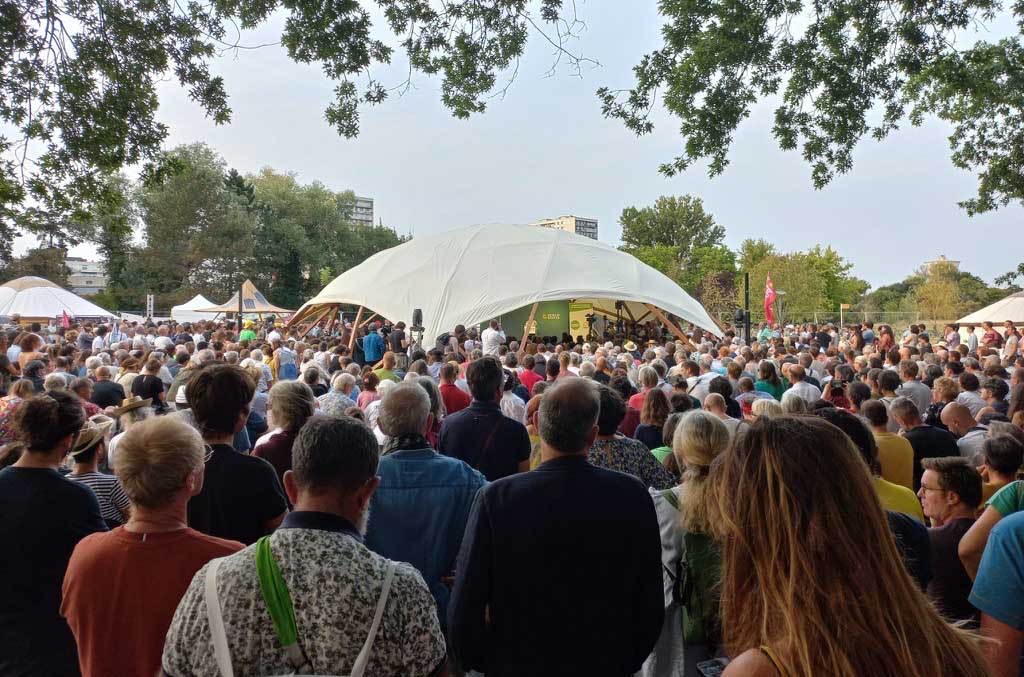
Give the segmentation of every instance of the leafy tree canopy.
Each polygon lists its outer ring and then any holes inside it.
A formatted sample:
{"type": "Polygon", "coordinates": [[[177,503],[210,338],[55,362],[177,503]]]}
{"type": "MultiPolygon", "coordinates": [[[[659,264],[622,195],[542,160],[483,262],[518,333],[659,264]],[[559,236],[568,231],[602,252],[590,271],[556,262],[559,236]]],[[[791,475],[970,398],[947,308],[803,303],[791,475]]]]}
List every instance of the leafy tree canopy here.
{"type": "Polygon", "coordinates": [[[89,206],[109,195],[101,189],[104,174],[156,159],[169,130],[158,119],[157,82],[172,76],[215,123],[225,123],[232,117],[225,82],[211,70],[211,61],[221,53],[240,48],[235,31],[252,29],[283,13],[284,26],[280,41],[293,61],[318,65],[337,86],[324,118],[344,137],[356,136],[362,107],[380,103],[410,83],[389,86],[374,77],[374,66],[390,63],[400,49],[408,57],[409,71],[441,76],[441,102],[460,118],[484,111],[499,74],[522,54],[530,26],[553,28],[560,43],[574,25],[558,19],[562,0],[541,0],[536,16],[528,0],[479,1],[475,0],[339,0],[335,2],[259,0],[225,0],[213,3],[117,0],[56,3],[45,0],[24,0],[0,6],[0,120],[5,128],[0,138],[0,261],[10,258],[10,243],[18,228],[49,237],[51,246],[74,245],[84,238],[67,224],[89,220],[89,206]],[[390,39],[371,29],[370,6],[382,9],[390,39]]]}
{"type": "MultiPolygon", "coordinates": [[[[605,115],[619,119],[639,135],[654,130],[650,115],[659,97],[667,110],[680,120],[683,146],[678,156],[660,167],[671,176],[706,158],[711,176],[723,172],[736,129],[761,99],[776,102],[773,133],[782,150],[799,150],[811,167],[812,182],[819,188],[852,168],[854,146],[866,136],[881,140],[907,119],[916,126],[932,114],[953,126],[949,137],[954,165],[978,173],[978,194],[960,204],[972,214],[1024,199],[1024,173],[1020,159],[1024,153],[1024,50],[1020,34],[993,36],[989,24],[1004,5],[997,0],[945,0],[938,2],[879,0],[836,0],[829,2],[794,0],[665,0],[659,4],[666,23],[662,32],[665,44],[645,56],[635,68],[636,84],[631,90],[598,90],[605,115]],[[968,30],[980,25],[983,39],[965,48],[968,30]]],[[[1019,24],[1024,22],[1024,2],[1007,3],[1019,24]]]]}

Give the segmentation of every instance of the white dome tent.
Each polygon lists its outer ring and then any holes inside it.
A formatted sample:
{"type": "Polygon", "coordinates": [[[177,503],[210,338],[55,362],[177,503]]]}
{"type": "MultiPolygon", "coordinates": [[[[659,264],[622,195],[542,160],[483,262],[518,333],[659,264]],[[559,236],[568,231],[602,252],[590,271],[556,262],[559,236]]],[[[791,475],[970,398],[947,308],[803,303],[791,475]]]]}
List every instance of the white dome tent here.
{"type": "MultiPolygon", "coordinates": [[[[424,335],[430,340],[458,324],[472,325],[539,302],[587,299],[634,302],[641,304],[656,318],[665,322],[663,310],[714,334],[722,332],[703,307],[664,274],[607,244],[564,231],[524,225],[478,225],[417,238],[379,253],[336,278],[297,311],[290,324],[316,323],[333,316],[340,304],[359,306],[393,321],[409,320],[414,309],[423,309],[424,335]]],[[[512,334],[520,334],[523,327],[506,327],[512,334]]]]}
{"type": "Polygon", "coordinates": [[[215,305],[214,303],[206,298],[199,293],[195,297],[183,304],[172,307],[170,317],[178,323],[195,322],[202,320],[213,319],[217,314],[213,312],[200,312],[200,310],[215,305]]]}
{"type": "Polygon", "coordinates": [[[71,319],[89,319],[112,318],[113,314],[48,280],[37,277],[22,277],[0,285],[0,317],[8,318],[19,315],[21,322],[35,321],[45,323],[51,320],[59,320],[65,311],[71,319]]]}
{"type": "Polygon", "coordinates": [[[1017,325],[1024,324],[1024,291],[1011,294],[992,304],[970,314],[958,320],[958,324],[979,324],[983,322],[1002,323],[1008,320],[1017,325]]]}

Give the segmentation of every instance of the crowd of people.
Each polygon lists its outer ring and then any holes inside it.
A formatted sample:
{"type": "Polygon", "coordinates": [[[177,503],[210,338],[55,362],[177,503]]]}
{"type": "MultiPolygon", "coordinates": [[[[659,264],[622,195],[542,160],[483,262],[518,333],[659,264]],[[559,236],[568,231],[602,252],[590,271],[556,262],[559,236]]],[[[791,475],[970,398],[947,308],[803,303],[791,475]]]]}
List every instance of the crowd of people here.
{"type": "Polygon", "coordinates": [[[644,337],[606,334],[599,339],[509,336],[495,319],[481,329],[459,325],[426,345],[399,323],[289,328],[273,319],[236,326],[226,322],[78,323],[50,332],[39,326],[7,326],[0,337],[0,575],[9,585],[0,599],[0,675],[464,675],[930,675],[1018,675],[1024,641],[1024,366],[1018,329],[948,325],[939,332],[864,324],[760,326],[748,342],[732,331],[645,324],[644,337]]]}

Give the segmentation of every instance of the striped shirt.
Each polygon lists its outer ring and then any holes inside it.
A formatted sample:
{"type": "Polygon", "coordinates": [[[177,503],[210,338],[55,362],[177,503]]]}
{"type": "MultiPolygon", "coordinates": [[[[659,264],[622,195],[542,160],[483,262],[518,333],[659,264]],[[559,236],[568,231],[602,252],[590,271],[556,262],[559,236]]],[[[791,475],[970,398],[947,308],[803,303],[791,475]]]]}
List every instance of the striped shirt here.
{"type": "Polygon", "coordinates": [[[82,483],[91,488],[98,499],[102,518],[111,526],[122,525],[126,521],[122,512],[130,507],[130,501],[117,477],[99,472],[88,472],[80,474],[68,474],[68,479],[82,483]]]}

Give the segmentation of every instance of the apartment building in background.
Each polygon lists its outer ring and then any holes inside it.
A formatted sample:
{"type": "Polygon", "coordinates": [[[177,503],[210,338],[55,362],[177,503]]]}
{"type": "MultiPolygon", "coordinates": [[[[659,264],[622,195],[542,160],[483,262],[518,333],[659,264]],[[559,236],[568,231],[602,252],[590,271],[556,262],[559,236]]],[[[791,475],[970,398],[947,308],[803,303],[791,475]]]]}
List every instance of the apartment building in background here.
{"type": "Polygon", "coordinates": [[[561,230],[573,233],[596,240],[598,239],[598,219],[584,218],[570,215],[536,221],[531,225],[561,230]]]}
{"type": "Polygon", "coordinates": [[[359,226],[372,227],[374,224],[374,198],[362,197],[355,197],[355,204],[351,218],[353,224],[359,226]]]}
{"type": "Polygon", "coordinates": [[[68,278],[69,287],[73,293],[80,295],[89,295],[103,292],[108,283],[105,271],[105,267],[102,262],[90,261],[80,257],[68,257],[64,261],[70,272],[68,278]]]}

